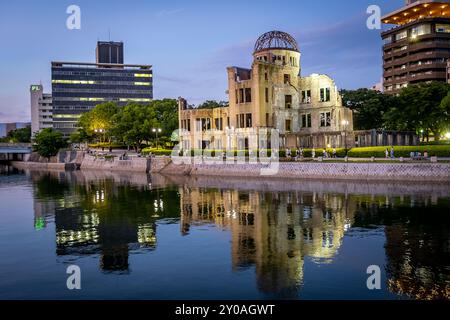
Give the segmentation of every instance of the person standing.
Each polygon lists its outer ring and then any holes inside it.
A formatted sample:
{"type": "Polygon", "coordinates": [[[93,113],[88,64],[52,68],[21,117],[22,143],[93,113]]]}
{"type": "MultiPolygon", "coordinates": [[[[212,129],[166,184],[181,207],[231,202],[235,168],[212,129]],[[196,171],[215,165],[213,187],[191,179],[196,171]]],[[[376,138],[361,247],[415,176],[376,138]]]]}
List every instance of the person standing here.
{"type": "Polygon", "coordinates": [[[385,158],[388,159],[389,157],[389,151],[387,147],[385,150],[385,158]]]}
{"type": "Polygon", "coordinates": [[[336,158],[336,148],[333,148],[332,153],[332,157],[335,158],[336,158]]]}
{"type": "Polygon", "coordinates": [[[392,145],[391,148],[390,153],[391,159],[394,159],[395,158],[394,149],[392,145]]]}
{"type": "Polygon", "coordinates": [[[314,147],[312,150],[312,158],[314,159],[316,155],[316,152],[314,147]]]}

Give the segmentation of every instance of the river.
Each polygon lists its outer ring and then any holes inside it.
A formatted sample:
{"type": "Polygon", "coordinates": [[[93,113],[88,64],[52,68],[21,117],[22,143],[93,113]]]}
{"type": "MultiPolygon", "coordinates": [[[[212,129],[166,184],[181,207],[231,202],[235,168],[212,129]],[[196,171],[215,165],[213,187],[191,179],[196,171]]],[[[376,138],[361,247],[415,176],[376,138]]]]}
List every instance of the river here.
{"type": "Polygon", "coordinates": [[[449,253],[450,189],[448,184],[388,183],[307,180],[301,181],[266,180],[237,178],[195,178],[138,174],[105,173],[93,171],[60,172],[20,171],[4,167],[0,171],[0,299],[450,299],[450,258],[449,253]],[[67,267],[77,265],[81,271],[81,290],[68,290],[66,283],[68,278],[67,267]],[[380,266],[380,289],[368,290],[368,266],[380,266]]]}

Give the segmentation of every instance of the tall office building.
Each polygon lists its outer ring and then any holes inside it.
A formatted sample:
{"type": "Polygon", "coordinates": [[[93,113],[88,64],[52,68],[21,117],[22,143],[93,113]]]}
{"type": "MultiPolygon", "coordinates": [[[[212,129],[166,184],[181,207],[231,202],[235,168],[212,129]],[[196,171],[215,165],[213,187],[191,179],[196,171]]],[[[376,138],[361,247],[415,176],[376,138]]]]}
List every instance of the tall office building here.
{"type": "Polygon", "coordinates": [[[122,42],[106,42],[100,41],[97,43],[96,54],[96,62],[100,64],[104,63],[109,64],[124,64],[124,48],[122,42]]]}
{"type": "Polygon", "coordinates": [[[382,32],[382,38],[384,42],[383,51],[383,66],[384,70],[383,77],[384,92],[395,94],[410,84],[433,81],[447,81],[447,61],[450,57],[450,0],[444,0],[406,0],[405,6],[384,16],[382,20],[384,24],[393,25],[391,29],[382,32]]]}
{"type": "MultiPolygon", "coordinates": [[[[152,66],[148,65],[127,65],[129,64],[58,62],[52,62],[52,83],[53,105],[53,127],[61,132],[67,137],[76,130],[78,120],[83,113],[93,109],[96,105],[107,102],[115,102],[118,106],[123,106],[130,102],[145,103],[149,103],[153,98],[153,79],[152,66]]],[[[97,56],[97,60],[103,61],[110,58],[102,56],[100,48],[96,50],[101,54],[97,56]]]]}
{"type": "Polygon", "coordinates": [[[31,129],[33,135],[38,132],[45,128],[53,128],[53,122],[52,115],[53,117],[52,106],[52,95],[47,93],[43,92],[43,85],[31,85],[30,89],[31,105],[31,129]]]}

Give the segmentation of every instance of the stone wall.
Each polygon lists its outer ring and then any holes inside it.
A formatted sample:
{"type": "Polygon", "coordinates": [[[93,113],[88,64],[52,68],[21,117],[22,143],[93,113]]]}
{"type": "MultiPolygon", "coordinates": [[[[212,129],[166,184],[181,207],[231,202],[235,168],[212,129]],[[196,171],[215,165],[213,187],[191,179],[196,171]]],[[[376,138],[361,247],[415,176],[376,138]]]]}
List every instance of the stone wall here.
{"type": "Polygon", "coordinates": [[[161,173],[166,174],[172,174],[200,176],[249,177],[258,177],[268,179],[274,178],[295,179],[333,179],[387,181],[429,181],[450,182],[450,164],[426,163],[417,164],[405,163],[303,163],[288,162],[290,163],[279,163],[278,173],[271,176],[261,176],[261,170],[266,167],[260,164],[218,165],[199,164],[194,166],[188,165],[176,165],[172,163],[162,170],[161,173]]]}
{"type": "Polygon", "coordinates": [[[100,158],[90,155],[86,155],[83,160],[81,165],[81,169],[86,169],[118,171],[139,172],[145,173],[150,171],[150,159],[144,158],[133,157],[129,160],[120,160],[116,157],[110,159],[100,158]]]}

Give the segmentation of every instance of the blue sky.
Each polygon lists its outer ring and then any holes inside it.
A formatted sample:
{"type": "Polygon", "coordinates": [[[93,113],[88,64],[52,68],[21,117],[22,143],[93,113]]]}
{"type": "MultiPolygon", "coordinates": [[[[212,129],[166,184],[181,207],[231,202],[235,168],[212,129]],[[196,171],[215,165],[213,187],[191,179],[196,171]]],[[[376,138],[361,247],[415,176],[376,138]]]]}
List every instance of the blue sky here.
{"type": "Polygon", "coordinates": [[[0,2],[0,110],[0,122],[26,121],[30,119],[29,100],[29,85],[43,83],[45,91],[50,92],[50,60],[94,62],[96,40],[108,40],[108,29],[112,40],[125,42],[125,62],[132,64],[152,64],[154,68],[154,88],[155,98],[185,96],[190,103],[197,104],[208,99],[226,100],[227,79],[226,67],[233,65],[249,67],[252,60],[252,50],[257,37],[268,30],[281,30],[290,33],[298,40],[302,55],[302,76],[314,73],[324,73],[334,77],[339,88],[353,89],[361,87],[368,87],[380,81],[382,72],[380,31],[366,29],[367,7],[372,4],[379,5],[384,13],[403,6],[403,0],[323,0],[247,1],[185,0],[88,0],[46,0],[34,1],[17,0],[0,2]],[[82,16],[81,30],[67,30],[66,25],[66,8],[72,4],[80,5],[82,16]]]}

